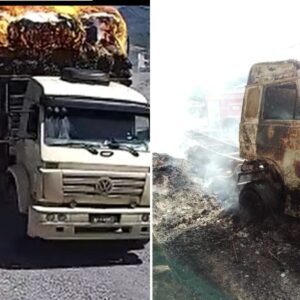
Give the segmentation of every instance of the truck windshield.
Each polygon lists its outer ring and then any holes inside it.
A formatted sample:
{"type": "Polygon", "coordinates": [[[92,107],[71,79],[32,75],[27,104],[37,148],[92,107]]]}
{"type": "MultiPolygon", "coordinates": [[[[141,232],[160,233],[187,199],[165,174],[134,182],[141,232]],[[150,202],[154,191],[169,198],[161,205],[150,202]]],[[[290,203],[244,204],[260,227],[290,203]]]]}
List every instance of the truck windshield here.
{"type": "Polygon", "coordinates": [[[111,142],[116,142],[120,144],[130,144],[130,146],[141,150],[146,151],[148,147],[149,137],[149,114],[136,114],[131,112],[109,111],[61,107],[46,107],[45,118],[45,141],[47,145],[61,145],[69,143],[82,143],[94,145],[103,146],[111,142]]]}

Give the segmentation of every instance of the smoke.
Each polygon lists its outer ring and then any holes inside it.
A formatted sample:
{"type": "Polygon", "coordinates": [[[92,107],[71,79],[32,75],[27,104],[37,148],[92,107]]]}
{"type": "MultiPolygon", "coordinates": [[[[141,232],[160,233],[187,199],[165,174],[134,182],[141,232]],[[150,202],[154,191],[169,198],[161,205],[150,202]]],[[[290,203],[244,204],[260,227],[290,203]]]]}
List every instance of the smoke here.
{"type": "MultiPolygon", "coordinates": [[[[193,166],[191,176],[212,192],[218,193],[222,200],[227,195],[235,195],[232,188],[234,178],[229,176],[237,166],[230,159],[217,155],[209,154],[199,146],[203,143],[199,134],[205,132],[217,139],[222,140],[237,147],[232,152],[238,152],[238,133],[239,119],[232,120],[226,124],[220,121],[224,106],[218,104],[214,97],[238,86],[242,89],[245,84],[251,65],[258,62],[290,59],[299,57],[300,44],[295,38],[299,35],[293,20],[297,19],[297,10],[290,10],[288,4],[283,7],[272,2],[272,13],[270,13],[269,4],[258,2],[222,1],[212,1],[201,4],[187,1],[177,6],[173,2],[167,0],[152,4],[152,23],[151,34],[152,38],[151,95],[152,118],[151,133],[152,151],[160,153],[167,153],[175,157],[184,158],[190,161],[193,166]],[[200,106],[201,98],[203,94],[207,100],[208,111],[205,117],[197,114],[196,107],[200,106]],[[266,24],[272,24],[271,32],[266,24]]],[[[224,146],[216,146],[216,152],[226,150],[224,146]]],[[[228,148],[227,154],[231,154],[228,148]]],[[[290,3],[291,7],[295,5],[290,3]]]]}
{"type": "MultiPolygon", "coordinates": [[[[154,151],[160,153],[166,153],[174,157],[186,159],[191,167],[188,172],[191,180],[200,184],[201,188],[210,194],[215,194],[225,210],[226,209],[237,203],[236,181],[234,175],[235,164],[229,159],[223,156],[217,155],[217,153],[228,154],[238,153],[238,131],[240,118],[237,113],[236,117],[231,119],[225,124],[223,119],[222,112],[224,103],[221,102],[225,92],[236,90],[236,86],[243,86],[246,80],[247,74],[238,74],[236,77],[230,78],[224,76],[224,81],[212,84],[204,80],[202,84],[196,83],[192,77],[186,78],[181,77],[180,82],[170,71],[168,80],[174,80],[174,88],[167,92],[160,90],[163,96],[159,98],[159,106],[156,102],[152,108],[152,144],[154,141],[154,151]],[[214,153],[205,149],[213,149],[214,153]]],[[[242,95],[240,99],[239,110],[242,106],[242,101],[243,91],[240,91],[242,95]]],[[[152,94],[152,99],[156,100],[152,94]]]]}
{"type": "Polygon", "coordinates": [[[272,2],[272,13],[270,13],[270,4],[256,0],[244,2],[234,0],[222,1],[197,2],[188,0],[181,4],[175,4],[174,1],[166,0],[151,4],[151,19],[156,21],[151,23],[151,69],[152,147],[155,152],[166,152],[175,156],[184,157],[185,132],[191,127],[197,128],[207,126],[187,112],[188,100],[198,87],[205,92],[218,94],[223,92],[227,84],[241,77],[247,77],[251,65],[258,62],[296,58],[300,56],[298,36],[298,29],[294,22],[298,17],[295,3],[288,0],[284,6],[272,2]],[[292,11],[289,7],[295,7],[292,11]]]}
{"type": "MultiPolygon", "coordinates": [[[[236,90],[236,85],[240,86],[244,84],[247,76],[246,74],[239,74],[235,77],[231,78],[226,78],[221,82],[214,81],[208,82],[203,79],[202,83],[196,83],[194,78],[186,78],[181,76],[180,80],[170,71],[168,80],[173,80],[174,86],[172,90],[160,90],[159,103],[152,92],[151,98],[155,102],[152,106],[152,145],[154,142],[154,151],[160,153],[166,153],[174,157],[186,159],[191,166],[189,174],[192,180],[197,182],[206,190],[210,193],[215,193],[225,206],[230,202],[236,201],[235,186],[234,178],[230,177],[233,173],[231,161],[226,158],[207,151],[202,146],[206,147],[209,149],[213,148],[215,152],[219,152],[231,154],[238,151],[238,129],[240,117],[230,118],[225,125],[222,114],[222,98],[225,92],[236,90]],[[210,138],[203,138],[202,134],[209,137],[210,138]],[[226,150],[222,142],[226,143],[226,150]],[[220,145],[216,147],[219,142],[220,145]]],[[[242,95],[240,99],[239,108],[241,110],[243,91],[241,91],[242,95]]]]}
{"type": "Polygon", "coordinates": [[[234,161],[228,158],[203,149],[201,146],[197,145],[187,149],[186,154],[186,158],[190,166],[189,173],[190,178],[209,194],[213,194],[217,196],[217,199],[224,209],[231,208],[237,204],[238,194],[236,187],[237,178],[236,177],[236,169],[239,163],[238,161],[234,161]]]}
{"type": "MultiPolygon", "coordinates": [[[[166,153],[174,157],[186,159],[192,167],[189,172],[190,179],[198,183],[210,194],[216,194],[224,207],[226,208],[237,202],[237,195],[235,192],[235,180],[232,176],[232,166],[228,163],[228,159],[218,156],[204,150],[201,146],[205,144],[208,148],[217,142],[211,141],[207,144],[199,135],[203,133],[225,142],[234,146],[228,150],[228,153],[238,152],[238,133],[239,117],[224,126],[221,120],[221,104],[219,100],[225,90],[235,89],[237,79],[248,77],[246,74],[237,74],[235,77],[223,76],[222,80],[209,77],[205,78],[201,77],[201,70],[198,75],[183,76],[189,72],[179,73],[168,71],[165,78],[168,82],[172,82],[172,89],[167,87],[156,90],[155,86],[155,82],[152,81],[151,103],[152,109],[151,140],[154,147],[154,152],[162,153],[166,153]]],[[[215,151],[223,151],[222,146],[215,151]]],[[[182,69],[186,69],[185,65],[182,69]]]]}

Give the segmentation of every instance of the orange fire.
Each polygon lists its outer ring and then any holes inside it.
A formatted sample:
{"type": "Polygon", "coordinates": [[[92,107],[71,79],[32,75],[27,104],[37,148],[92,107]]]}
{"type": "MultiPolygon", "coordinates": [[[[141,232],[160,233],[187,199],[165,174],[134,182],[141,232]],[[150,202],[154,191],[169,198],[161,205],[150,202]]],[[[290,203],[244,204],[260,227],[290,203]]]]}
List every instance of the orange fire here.
{"type": "Polygon", "coordinates": [[[108,6],[31,6],[27,5],[29,6],[1,6],[0,8],[0,12],[5,12],[11,15],[12,16],[19,16],[29,11],[36,12],[53,12],[67,14],[75,16],[77,16],[83,13],[89,13],[106,12],[112,14],[119,14],[118,10],[116,8],[108,6]]]}
{"type": "Polygon", "coordinates": [[[127,43],[127,27],[125,22],[123,18],[117,9],[113,7],[109,6],[0,6],[0,45],[5,46],[8,44],[7,37],[7,30],[9,23],[28,12],[52,12],[69,16],[80,19],[85,15],[101,13],[105,13],[113,16],[114,21],[111,29],[113,35],[116,40],[121,53],[124,54],[126,53],[127,43]]]}

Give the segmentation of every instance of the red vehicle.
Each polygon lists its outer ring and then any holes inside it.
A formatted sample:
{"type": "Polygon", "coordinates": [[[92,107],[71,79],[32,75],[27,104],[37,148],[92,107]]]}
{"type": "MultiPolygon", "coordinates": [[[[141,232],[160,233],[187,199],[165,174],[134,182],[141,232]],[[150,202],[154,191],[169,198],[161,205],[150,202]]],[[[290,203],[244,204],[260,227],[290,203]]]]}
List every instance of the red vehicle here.
{"type": "Polygon", "coordinates": [[[220,105],[220,118],[222,126],[226,128],[236,124],[237,123],[239,123],[241,114],[243,98],[244,94],[244,90],[240,90],[238,91],[230,92],[223,95],[222,94],[219,101],[220,105]]]}
{"type": "Polygon", "coordinates": [[[190,99],[188,107],[190,127],[195,130],[206,131],[212,131],[217,132],[226,138],[227,137],[237,142],[238,140],[238,131],[241,114],[243,98],[244,96],[244,88],[240,88],[231,91],[227,91],[219,93],[208,93],[199,97],[194,97],[190,99]]]}

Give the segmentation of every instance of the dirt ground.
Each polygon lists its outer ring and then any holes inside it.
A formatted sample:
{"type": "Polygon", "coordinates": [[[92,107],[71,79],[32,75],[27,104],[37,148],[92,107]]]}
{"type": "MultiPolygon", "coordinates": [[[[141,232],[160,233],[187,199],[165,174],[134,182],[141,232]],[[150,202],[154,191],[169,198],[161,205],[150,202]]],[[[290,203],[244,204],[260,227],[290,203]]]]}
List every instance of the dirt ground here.
{"type": "Polygon", "coordinates": [[[154,237],[168,255],[168,259],[188,268],[198,278],[198,282],[205,280],[217,286],[225,294],[224,298],[203,297],[203,299],[241,299],[245,300],[286,299],[300,299],[300,224],[298,220],[285,216],[279,220],[269,219],[262,224],[250,225],[241,225],[236,214],[236,206],[228,206],[215,195],[205,189],[200,181],[194,181],[190,171],[194,168],[189,161],[176,159],[164,154],[154,154],[153,169],[154,196],[153,200],[154,214],[154,237]]]}

